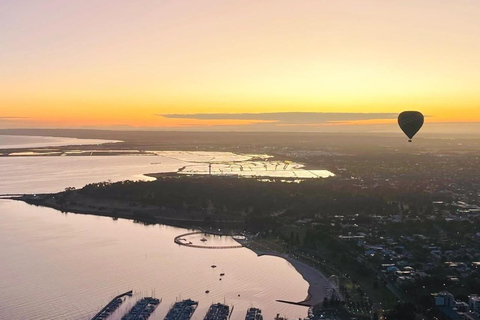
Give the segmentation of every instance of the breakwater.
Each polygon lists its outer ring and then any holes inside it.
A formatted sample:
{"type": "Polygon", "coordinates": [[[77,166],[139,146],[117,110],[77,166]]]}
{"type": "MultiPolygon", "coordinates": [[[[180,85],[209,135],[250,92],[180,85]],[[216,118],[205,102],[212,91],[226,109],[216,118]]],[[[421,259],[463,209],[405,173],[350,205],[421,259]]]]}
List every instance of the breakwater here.
{"type": "Polygon", "coordinates": [[[179,235],[174,238],[174,242],[177,244],[184,246],[196,248],[209,249],[229,249],[240,248],[244,247],[240,244],[237,245],[221,246],[216,245],[216,246],[194,244],[186,241],[185,237],[192,235],[199,234],[211,234],[215,235],[226,236],[226,234],[210,232],[201,231],[197,231],[195,232],[191,232],[179,235]]]}

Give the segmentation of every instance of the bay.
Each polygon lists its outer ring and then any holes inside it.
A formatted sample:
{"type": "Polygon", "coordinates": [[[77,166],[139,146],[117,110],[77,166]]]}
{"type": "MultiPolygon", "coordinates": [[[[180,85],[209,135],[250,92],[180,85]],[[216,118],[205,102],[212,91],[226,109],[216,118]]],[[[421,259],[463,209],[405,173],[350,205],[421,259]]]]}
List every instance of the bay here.
{"type": "MultiPolygon", "coordinates": [[[[214,250],[183,247],[174,243],[172,238],[189,230],[162,225],[147,226],[126,220],[60,212],[49,208],[38,207],[10,200],[0,200],[0,309],[0,319],[89,319],[117,294],[133,289],[137,297],[151,295],[162,298],[162,302],[150,319],[163,319],[170,305],[178,299],[190,298],[201,302],[192,319],[202,319],[211,303],[222,302],[235,306],[232,319],[244,319],[247,308],[255,306],[262,309],[265,319],[272,319],[278,314],[292,318],[306,317],[306,308],[279,303],[275,299],[301,301],[307,296],[308,284],[296,270],[284,259],[270,256],[259,257],[247,248],[214,250]],[[218,273],[226,273],[223,278],[218,273]]],[[[87,183],[110,180],[115,181],[130,179],[151,179],[143,174],[151,172],[173,172],[190,162],[164,156],[96,156],[88,157],[0,157],[0,193],[36,193],[60,191],[67,187],[80,187],[87,183]]],[[[210,245],[237,243],[229,237],[207,237],[210,245]]],[[[116,313],[111,319],[119,319],[120,315],[116,313]]]]}

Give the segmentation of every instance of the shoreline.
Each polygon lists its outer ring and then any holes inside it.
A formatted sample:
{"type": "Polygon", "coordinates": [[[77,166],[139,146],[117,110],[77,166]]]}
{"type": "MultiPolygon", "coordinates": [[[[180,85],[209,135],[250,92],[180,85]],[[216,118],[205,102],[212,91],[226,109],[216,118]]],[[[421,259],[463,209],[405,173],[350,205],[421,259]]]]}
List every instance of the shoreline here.
{"type": "MultiPolygon", "coordinates": [[[[323,302],[326,293],[325,290],[328,279],[322,272],[310,266],[291,257],[287,254],[273,251],[265,251],[257,250],[252,248],[242,241],[237,241],[245,248],[253,251],[258,257],[263,256],[273,256],[282,258],[295,268],[295,269],[309,285],[306,298],[298,302],[281,300],[279,296],[278,302],[308,307],[323,302]]],[[[107,208],[103,209],[90,207],[88,202],[82,205],[70,206],[63,206],[51,201],[56,194],[40,194],[38,195],[28,195],[5,197],[7,199],[24,202],[28,204],[33,205],[51,208],[63,212],[67,212],[77,214],[92,215],[138,221],[132,211],[127,211],[125,207],[107,208]]],[[[202,230],[205,229],[201,226],[203,219],[176,218],[155,215],[154,219],[147,221],[140,221],[144,223],[161,224],[176,227],[202,230]]],[[[230,221],[232,226],[244,223],[240,221],[230,221]]],[[[146,210],[151,210],[151,207],[146,210]]]]}
{"type": "MultiPolygon", "coordinates": [[[[194,218],[188,217],[187,214],[178,216],[178,210],[174,217],[171,210],[164,210],[163,215],[158,215],[161,209],[155,206],[142,208],[134,207],[129,207],[126,203],[122,203],[114,201],[110,202],[106,201],[99,203],[97,199],[85,197],[76,200],[75,204],[56,203],[55,197],[61,193],[43,194],[39,194],[33,195],[29,194],[19,195],[3,195],[2,199],[8,199],[16,201],[21,201],[31,205],[39,206],[54,209],[61,212],[77,214],[107,217],[114,219],[124,219],[147,224],[161,224],[188,229],[197,229],[202,230],[208,226],[203,226],[205,223],[204,217],[194,218]]],[[[243,226],[244,221],[236,220],[226,220],[222,220],[224,228],[229,230],[235,228],[229,228],[226,226],[243,226]]]]}
{"type": "Polygon", "coordinates": [[[310,266],[291,257],[287,254],[271,251],[261,251],[248,248],[260,256],[273,256],[285,259],[288,263],[292,265],[295,269],[309,285],[307,296],[304,300],[298,302],[294,302],[282,300],[276,300],[279,302],[309,307],[313,306],[319,303],[322,303],[326,295],[325,289],[328,282],[327,277],[320,271],[310,266]]]}

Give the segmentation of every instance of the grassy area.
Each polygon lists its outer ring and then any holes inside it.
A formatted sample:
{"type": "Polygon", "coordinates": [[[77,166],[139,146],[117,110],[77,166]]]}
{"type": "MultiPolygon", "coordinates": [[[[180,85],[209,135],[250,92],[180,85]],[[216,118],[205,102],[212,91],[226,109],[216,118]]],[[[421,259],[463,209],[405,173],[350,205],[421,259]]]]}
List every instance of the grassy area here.
{"type": "Polygon", "coordinates": [[[399,299],[371,272],[369,273],[363,273],[359,272],[360,262],[355,261],[354,263],[344,261],[341,256],[337,252],[333,252],[328,247],[321,245],[318,245],[316,254],[322,259],[330,264],[331,268],[335,270],[335,274],[339,277],[341,284],[347,289],[352,301],[356,303],[364,301],[366,295],[373,304],[381,305],[381,309],[388,309],[393,308],[399,299]],[[361,291],[358,290],[359,287],[361,291]]]}

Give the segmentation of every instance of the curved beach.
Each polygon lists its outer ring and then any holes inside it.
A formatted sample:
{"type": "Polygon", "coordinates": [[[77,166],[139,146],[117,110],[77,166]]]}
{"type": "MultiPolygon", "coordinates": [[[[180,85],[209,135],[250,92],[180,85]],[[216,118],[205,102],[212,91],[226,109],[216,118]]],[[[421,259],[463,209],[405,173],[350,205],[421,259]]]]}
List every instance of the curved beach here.
{"type": "Polygon", "coordinates": [[[305,281],[307,281],[309,284],[308,294],[304,301],[296,302],[290,302],[295,304],[308,306],[312,306],[323,301],[326,295],[326,286],[328,282],[328,278],[322,273],[318,270],[289,256],[286,254],[275,252],[271,252],[255,251],[258,256],[267,255],[273,256],[280,257],[286,260],[295,268],[297,272],[301,274],[305,281]]]}

